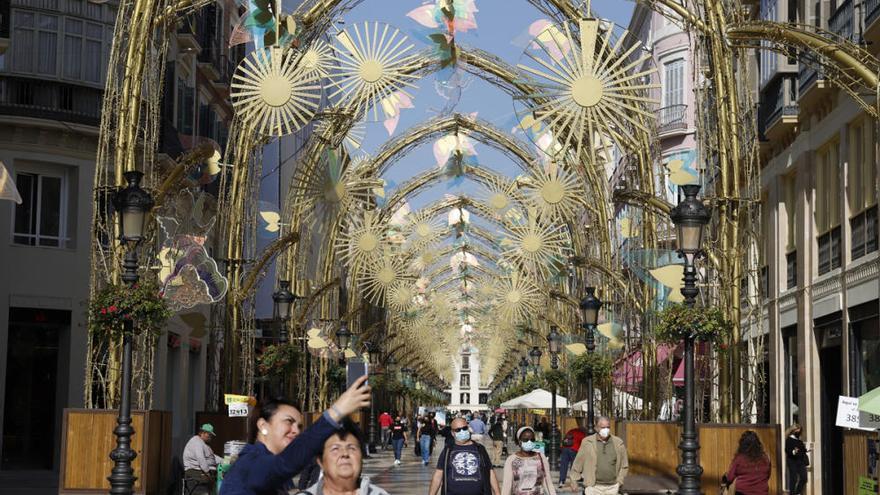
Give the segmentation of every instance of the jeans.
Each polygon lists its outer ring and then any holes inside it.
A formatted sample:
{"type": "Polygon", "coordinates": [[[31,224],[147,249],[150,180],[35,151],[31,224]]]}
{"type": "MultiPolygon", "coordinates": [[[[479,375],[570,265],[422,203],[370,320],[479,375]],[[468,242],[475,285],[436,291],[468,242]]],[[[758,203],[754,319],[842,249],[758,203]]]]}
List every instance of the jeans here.
{"type": "Polygon", "coordinates": [[[382,450],[386,449],[389,443],[390,435],[390,429],[387,427],[381,427],[381,440],[382,450]]]}
{"type": "Polygon", "coordinates": [[[392,439],[392,442],[394,450],[394,454],[395,460],[401,460],[402,451],[404,442],[403,437],[398,439],[392,439]]]}
{"type": "Polygon", "coordinates": [[[788,490],[789,489],[791,495],[800,495],[804,493],[804,489],[807,482],[807,466],[796,464],[790,462],[787,471],[788,490]]]}
{"type": "Polygon", "coordinates": [[[563,447],[560,454],[560,474],[559,483],[562,484],[566,482],[568,471],[574,460],[577,454],[572,449],[563,447]]]}
{"type": "Polygon", "coordinates": [[[431,455],[430,450],[431,443],[431,439],[430,435],[423,435],[419,438],[423,462],[427,464],[429,460],[431,455]]]}

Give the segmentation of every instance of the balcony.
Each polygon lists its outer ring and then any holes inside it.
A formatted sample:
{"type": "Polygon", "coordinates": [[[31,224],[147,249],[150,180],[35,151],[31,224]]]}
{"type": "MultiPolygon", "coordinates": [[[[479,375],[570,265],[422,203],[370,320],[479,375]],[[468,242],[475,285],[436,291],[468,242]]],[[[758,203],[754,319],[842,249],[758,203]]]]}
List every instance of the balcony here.
{"type": "Polygon", "coordinates": [[[880,0],[866,0],[864,4],[864,38],[875,43],[880,42],[880,22],[876,22],[880,19],[880,0]]]}
{"type": "Polygon", "coordinates": [[[202,48],[197,38],[198,27],[197,24],[197,17],[191,15],[182,19],[176,33],[178,48],[179,52],[192,52],[199,53],[202,48]]]}
{"type": "Polygon", "coordinates": [[[60,82],[24,77],[4,75],[0,74],[0,114],[54,120],[75,123],[97,127],[100,123],[103,91],[99,89],[60,82]]]}
{"type": "Polygon", "coordinates": [[[853,27],[853,4],[852,0],[845,0],[830,17],[828,23],[828,29],[841,37],[853,41],[855,33],[853,27]]]}
{"type": "Polygon", "coordinates": [[[688,125],[686,120],[687,112],[687,105],[683,104],[671,105],[657,110],[658,134],[662,137],[667,137],[671,135],[687,133],[688,125]]]}
{"type": "Polygon", "coordinates": [[[772,142],[783,137],[796,127],[798,121],[799,108],[797,104],[797,93],[795,89],[797,84],[793,75],[789,75],[774,80],[761,92],[758,116],[759,134],[765,139],[772,142]]]}
{"type": "Polygon", "coordinates": [[[828,93],[830,89],[830,85],[821,69],[802,63],[798,75],[798,93],[799,95],[798,102],[802,107],[806,107],[810,106],[828,93]]]}

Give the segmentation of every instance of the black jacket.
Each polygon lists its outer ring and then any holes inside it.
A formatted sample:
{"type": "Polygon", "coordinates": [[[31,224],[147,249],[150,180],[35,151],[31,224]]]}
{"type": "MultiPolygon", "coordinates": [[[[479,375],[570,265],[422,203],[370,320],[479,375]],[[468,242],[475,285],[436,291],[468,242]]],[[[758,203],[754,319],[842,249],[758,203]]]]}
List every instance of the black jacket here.
{"type": "Polygon", "coordinates": [[[790,436],[785,439],[785,448],[786,460],[790,466],[809,466],[809,459],[806,453],[806,446],[800,439],[790,436]],[[794,451],[795,449],[799,450],[795,455],[794,451]]]}

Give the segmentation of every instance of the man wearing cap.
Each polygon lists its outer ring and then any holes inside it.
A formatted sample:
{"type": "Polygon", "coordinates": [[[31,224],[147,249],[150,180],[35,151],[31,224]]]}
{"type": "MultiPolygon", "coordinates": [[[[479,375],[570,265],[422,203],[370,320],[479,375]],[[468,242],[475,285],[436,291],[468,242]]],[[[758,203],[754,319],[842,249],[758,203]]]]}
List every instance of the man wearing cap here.
{"type": "Polygon", "coordinates": [[[185,472],[184,476],[188,487],[192,488],[191,495],[210,493],[216,473],[217,466],[223,459],[214,453],[207,443],[215,434],[213,426],[207,422],[201,426],[197,434],[188,441],[183,452],[183,465],[185,472]]]}

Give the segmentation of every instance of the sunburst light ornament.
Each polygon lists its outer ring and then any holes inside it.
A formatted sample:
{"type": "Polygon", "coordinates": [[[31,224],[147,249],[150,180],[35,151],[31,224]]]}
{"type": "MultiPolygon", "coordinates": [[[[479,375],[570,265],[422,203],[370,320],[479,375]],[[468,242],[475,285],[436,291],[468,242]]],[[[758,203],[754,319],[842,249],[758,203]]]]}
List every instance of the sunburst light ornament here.
{"type": "Polygon", "coordinates": [[[584,194],[577,176],[567,171],[554,162],[546,165],[543,171],[535,173],[529,177],[529,187],[527,194],[530,205],[536,208],[538,213],[544,218],[574,218],[576,213],[580,206],[579,200],[584,194]]]}
{"type": "Polygon", "coordinates": [[[295,50],[273,46],[253,51],[239,64],[232,78],[230,98],[237,114],[260,134],[265,135],[280,136],[292,133],[302,128],[313,118],[321,99],[321,88],[314,73],[310,74],[297,67],[302,55],[295,50]]]}
{"type": "Polygon", "coordinates": [[[411,277],[407,274],[405,263],[400,256],[397,256],[389,250],[386,250],[382,258],[377,262],[372,263],[365,268],[364,276],[361,280],[361,284],[365,297],[375,304],[384,306],[386,303],[386,297],[390,292],[392,288],[402,283],[411,284],[411,277]]]}
{"type": "Polygon", "coordinates": [[[500,242],[504,249],[502,256],[514,264],[536,271],[545,276],[552,275],[554,268],[560,261],[565,259],[568,244],[568,240],[562,224],[544,222],[539,219],[534,208],[530,208],[526,224],[509,226],[509,236],[500,242]]]}
{"type": "Polygon", "coordinates": [[[483,187],[479,195],[479,199],[483,202],[496,217],[501,218],[505,216],[511,209],[515,207],[518,200],[517,187],[514,182],[508,181],[500,176],[493,176],[483,182],[483,187]]]}
{"type": "MultiPolygon", "coordinates": [[[[325,152],[314,173],[308,174],[300,187],[305,197],[315,204],[321,204],[335,211],[350,211],[360,205],[367,203],[376,181],[359,175],[356,164],[351,161],[344,163],[344,153],[336,149],[330,149],[325,152]]],[[[312,209],[311,213],[324,214],[327,212],[318,212],[312,209]]]]}
{"type": "Polygon", "coordinates": [[[417,251],[434,244],[440,239],[444,232],[444,226],[442,220],[427,210],[418,210],[409,215],[406,224],[407,241],[412,249],[417,251]]]}
{"type": "Polygon", "coordinates": [[[380,259],[385,245],[385,225],[377,218],[376,211],[368,210],[350,217],[348,229],[342,232],[337,243],[337,250],[343,263],[353,266],[375,261],[380,259]]]}
{"type": "Polygon", "coordinates": [[[536,286],[517,272],[513,272],[509,276],[500,278],[496,283],[494,293],[498,316],[505,322],[514,323],[526,320],[537,311],[540,304],[540,292],[536,286]]]}
{"type": "Polygon", "coordinates": [[[412,72],[418,61],[418,55],[409,39],[397,29],[383,23],[376,22],[364,24],[355,24],[336,35],[335,42],[337,49],[332,58],[338,65],[330,74],[331,79],[335,86],[328,95],[331,100],[341,96],[345,100],[345,104],[374,121],[382,120],[390,115],[380,116],[381,101],[398,91],[413,100],[413,96],[406,92],[405,88],[414,89],[418,88],[411,82],[418,77],[412,72]]]}
{"type": "Polygon", "coordinates": [[[640,41],[625,31],[618,38],[614,33],[613,26],[596,19],[581,19],[579,23],[579,38],[573,35],[568,24],[562,25],[561,29],[550,26],[525,49],[523,62],[517,65],[527,80],[533,81],[537,91],[523,99],[517,99],[516,109],[521,122],[530,114],[534,123],[546,126],[560,143],[562,152],[568,152],[572,144],[578,157],[584,142],[593,147],[596,134],[609,136],[621,145],[632,143],[633,137],[630,130],[639,129],[647,133],[649,128],[641,123],[642,119],[652,120],[654,115],[650,106],[659,102],[647,96],[647,90],[660,87],[647,82],[655,68],[644,70],[644,64],[652,59],[652,53],[634,53],[642,47],[640,41]]]}

